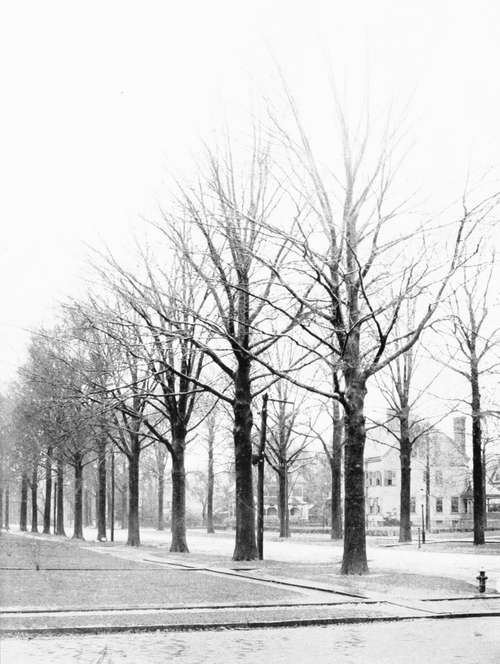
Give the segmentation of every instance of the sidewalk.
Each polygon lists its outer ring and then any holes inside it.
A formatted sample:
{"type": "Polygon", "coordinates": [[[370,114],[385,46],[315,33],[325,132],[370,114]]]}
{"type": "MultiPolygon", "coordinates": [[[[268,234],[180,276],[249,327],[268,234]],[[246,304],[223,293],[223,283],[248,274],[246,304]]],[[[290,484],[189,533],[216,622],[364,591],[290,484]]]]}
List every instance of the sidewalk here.
{"type": "Polygon", "coordinates": [[[165,547],[153,546],[133,548],[120,544],[104,544],[63,540],[52,537],[2,534],[1,572],[1,634],[50,634],[98,632],[266,627],[460,617],[500,615],[500,595],[478,596],[473,585],[460,580],[404,573],[377,573],[360,577],[342,577],[337,574],[337,565],[311,562],[258,561],[236,563],[227,556],[212,553],[170,554],[165,547]]]}

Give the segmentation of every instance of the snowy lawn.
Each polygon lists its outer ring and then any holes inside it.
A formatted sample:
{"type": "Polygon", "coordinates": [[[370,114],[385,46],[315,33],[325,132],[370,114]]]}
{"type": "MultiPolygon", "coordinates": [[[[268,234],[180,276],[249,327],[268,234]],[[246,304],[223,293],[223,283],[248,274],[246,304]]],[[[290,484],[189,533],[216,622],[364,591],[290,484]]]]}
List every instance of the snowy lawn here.
{"type": "MultiPolygon", "coordinates": [[[[131,551],[138,554],[137,560],[111,555],[104,555],[73,542],[45,537],[2,535],[0,559],[0,602],[2,607],[14,607],[35,609],[48,608],[88,608],[164,606],[170,604],[191,604],[237,602],[250,596],[258,601],[277,601],[300,596],[292,590],[257,585],[233,578],[223,578],[201,574],[195,571],[178,570],[140,562],[145,553],[141,550],[131,551]]],[[[109,551],[112,545],[96,545],[109,551]]]]}

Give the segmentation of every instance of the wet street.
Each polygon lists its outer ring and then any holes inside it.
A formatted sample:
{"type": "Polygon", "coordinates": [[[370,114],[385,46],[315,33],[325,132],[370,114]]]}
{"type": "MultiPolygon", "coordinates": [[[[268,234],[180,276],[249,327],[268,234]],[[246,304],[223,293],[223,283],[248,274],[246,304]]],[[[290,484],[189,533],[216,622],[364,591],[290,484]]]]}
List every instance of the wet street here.
{"type": "Polygon", "coordinates": [[[172,633],[111,634],[78,636],[40,637],[29,639],[4,639],[1,645],[1,664],[60,664],[72,662],[80,664],[117,664],[123,662],[134,664],[163,664],[174,661],[180,664],[205,664],[265,662],[271,664],[341,664],[345,663],[368,664],[448,664],[460,662],[467,664],[498,664],[500,660],[500,617],[444,620],[423,620],[403,622],[280,629],[266,629],[172,633]]]}

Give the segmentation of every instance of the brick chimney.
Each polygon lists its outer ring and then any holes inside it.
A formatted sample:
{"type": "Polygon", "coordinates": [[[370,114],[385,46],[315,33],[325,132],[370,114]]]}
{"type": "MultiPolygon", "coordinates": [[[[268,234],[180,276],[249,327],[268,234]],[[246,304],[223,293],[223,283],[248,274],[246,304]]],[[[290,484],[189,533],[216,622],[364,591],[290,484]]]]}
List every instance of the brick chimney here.
{"type": "Polygon", "coordinates": [[[453,419],[454,431],[454,440],[457,450],[461,452],[465,457],[465,435],[466,419],[464,416],[460,416],[453,419]]]}

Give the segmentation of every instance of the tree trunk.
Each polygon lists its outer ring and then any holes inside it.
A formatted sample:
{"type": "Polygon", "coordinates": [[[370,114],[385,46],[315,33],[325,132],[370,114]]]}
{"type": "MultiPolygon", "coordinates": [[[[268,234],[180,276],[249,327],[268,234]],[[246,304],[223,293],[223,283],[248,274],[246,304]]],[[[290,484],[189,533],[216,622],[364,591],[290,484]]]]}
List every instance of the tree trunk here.
{"type": "Polygon", "coordinates": [[[2,529],[4,524],[3,523],[4,506],[3,499],[4,495],[4,491],[3,487],[0,487],[0,529],[2,529]]]}
{"type": "Polygon", "coordinates": [[[213,452],[214,444],[213,431],[210,431],[208,439],[208,457],[207,480],[206,522],[207,530],[207,534],[213,534],[215,531],[214,526],[213,513],[214,491],[214,463],[213,452]]]}
{"type": "Polygon", "coordinates": [[[92,518],[91,511],[92,513],[91,504],[91,500],[90,493],[89,489],[84,489],[84,517],[83,515],[84,522],[84,527],[90,527],[92,522],[92,518]]]}
{"type": "Polygon", "coordinates": [[[330,537],[332,540],[341,539],[343,534],[342,521],[341,470],[342,458],[343,420],[340,416],[338,403],[334,402],[333,406],[334,412],[333,422],[332,449],[330,461],[331,477],[331,526],[330,537]]]}
{"type": "Polygon", "coordinates": [[[250,366],[248,360],[240,358],[235,376],[235,397],[233,406],[234,418],[233,439],[234,437],[236,500],[235,505],[236,527],[235,547],[232,560],[254,560],[257,556],[257,551],[255,533],[255,517],[252,474],[252,447],[251,434],[252,424],[250,366]]]}
{"type": "Polygon", "coordinates": [[[24,532],[27,531],[27,514],[28,492],[28,480],[27,473],[23,472],[21,480],[20,512],[20,530],[24,532]]]}
{"type": "Polygon", "coordinates": [[[407,418],[400,418],[400,467],[401,475],[400,498],[400,517],[399,542],[412,542],[411,525],[411,445],[409,437],[409,430],[407,418]]]}
{"type": "Polygon", "coordinates": [[[139,440],[132,441],[130,456],[128,456],[128,487],[129,491],[128,512],[128,533],[127,544],[131,546],[140,546],[139,508],[139,465],[140,453],[139,440]]]}
{"type": "Polygon", "coordinates": [[[56,472],[56,478],[54,482],[53,480],[53,497],[52,501],[53,505],[52,510],[53,508],[53,533],[56,534],[57,526],[57,469],[56,472]]]}
{"type": "Polygon", "coordinates": [[[98,444],[97,453],[98,457],[97,466],[97,485],[96,508],[97,541],[106,541],[106,444],[104,439],[99,439],[98,444]]]}
{"type": "Polygon", "coordinates": [[[289,516],[288,493],[288,474],[286,464],[281,464],[280,470],[278,473],[278,503],[279,511],[280,531],[279,536],[281,537],[288,538],[290,534],[289,529],[289,516]]]}
{"type": "Polygon", "coordinates": [[[362,574],[368,572],[366,552],[365,508],[364,479],[364,448],[366,435],[365,430],[364,401],[366,393],[365,381],[358,376],[352,377],[347,376],[345,424],[345,475],[344,479],[345,503],[344,549],[341,570],[341,574],[362,574]]]}
{"type": "Polygon", "coordinates": [[[33,462],[33,466],[31,484],[31,533],[38,533],[38,505],[37,501],[38,491],[38,462],[37,460],[33,462]]]}
{"type": "Polygon", "coordinates": [[[81,454],[76,454],[74,461],[74,527],[73,538],[78,539],[83,539],[83,468],[81,454]]]}
{"type": "Polygon", "coordinates": [[[127,528],[128,522],[128,515],[127,511],[128,501],[127,486],[123,486],[121,490],[121,529],[123,530],[127,528]]]}
{"type": "Polygon", "coordinates": [[[171,470],[172,483],[171,530],[172,536],[170,552],[189,552],[186,540],[185,497],[186,488],[185,483],[184,451],[185,443],[185,429],[177,430],[174,427],[172,445],[173,450],[172,457],[172,472],[171,470]]]}
{"type": "Polygon", "coordinates": [[[160,468],[158,476],[158,516],[157,529],[161,531],[164,530],[164,498],[165,484],[164,469],[160,468]]]}
{"type": "Polygon", "coordinates": [[[43,528],[43,534],[50,534],[51,510],[52,488],[52,447],[48,446],[46,451],[45,468],[45,498],[44,505],[43,528]]]}
{"type": "Polygon", "coordinates": [[[471,403],[472,411],[472,440],[473,462],[473,510],[474,532],[474,545],[481,545],[485,543],[485,524],[484,511],[485,501],[483,475],[482,452],[481,408],[481,402],[479,386],[479,377],[477,363],[474,357],[471,357],[471,383],[472,399],[471,403]]]}
{"type": "Polygon", "coordinates": [[[64,523],[64,465],[62,459],[57,459],[57,494],[56,498],[57,502],[56,530],[55,534],[65,536],[64,523]]]}

